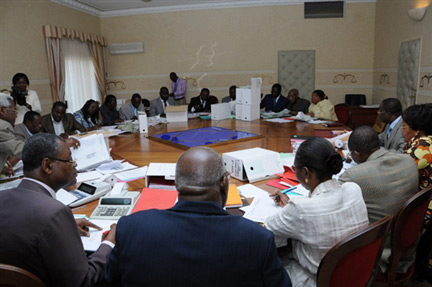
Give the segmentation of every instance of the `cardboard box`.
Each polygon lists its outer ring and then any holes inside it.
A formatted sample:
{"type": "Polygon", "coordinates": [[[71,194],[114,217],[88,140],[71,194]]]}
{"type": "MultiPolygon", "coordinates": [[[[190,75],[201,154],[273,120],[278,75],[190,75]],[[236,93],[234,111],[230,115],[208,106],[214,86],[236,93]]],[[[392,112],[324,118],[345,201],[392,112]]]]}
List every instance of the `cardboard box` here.
{"type": "Polygon", "coordinates": [[[139,114],[138,117],[138,128],[140,133],[148,133],[148,125],[147,118],[146,114],[139,114]]]}
{"type": "Polygon", "coordinates": [[[150,163],[145,177],[146,183],[146,187],[157,189],[175,189],[175,173],[176,163],[150,163]]]}
{"type": "Polygon", "coordinates": [[[167,106],[165,111],[167,122],[186,122],[188,119],[187,114],[187,110],[188,106],[186,105],[182,105],[178,106],[167,106]]]}
{"type": "Polygon", "coordinates": [[[283,166],[278,153],[276,152],[260,148],[253,148],[232,152],[224,153],[222,157],[226,169],[231,175],[233,177],[243,181],[247,180],[252,183],[258,181],[275,177],[275,174],[284,172],[283,166]]]}
{"type": "Polygon", "coordinates": [[[213,120],[217,120],[230,119],[231,115],[231,107],[230,103],[218,103],[220,104],[215,104],[211,105],[211,119],[213,120]]]}
{"type": "Polygon", "coordinates": [[[246,121],[251,121],[256,120],[260,118],[260,106],[259,104],[255,105],[251,105],[241,104],[241,109],[240,116],[237,115],[237,106],[236,109],[236,119],[238,119],[246,121]]]}

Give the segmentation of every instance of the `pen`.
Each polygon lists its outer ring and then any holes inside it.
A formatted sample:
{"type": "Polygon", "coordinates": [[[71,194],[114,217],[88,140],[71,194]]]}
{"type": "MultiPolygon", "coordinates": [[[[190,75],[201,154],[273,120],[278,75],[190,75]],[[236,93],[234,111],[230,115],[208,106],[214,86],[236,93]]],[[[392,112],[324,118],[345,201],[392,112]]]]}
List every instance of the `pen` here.
{"type": "Polygon", "coordinates": [[[293,186],[295,187],[292,187],[288,189],[282,190],[281,193],[285,194],[290,192],[291,191],[295,190],[297,187],[298,186],[293,186]]]}
{"type": "Polygon", "coordinates": [[[90,220],[86,215],[76,214],[74,216],[75,219],[81,219],[82,218],[83,219],[90,220]]]}

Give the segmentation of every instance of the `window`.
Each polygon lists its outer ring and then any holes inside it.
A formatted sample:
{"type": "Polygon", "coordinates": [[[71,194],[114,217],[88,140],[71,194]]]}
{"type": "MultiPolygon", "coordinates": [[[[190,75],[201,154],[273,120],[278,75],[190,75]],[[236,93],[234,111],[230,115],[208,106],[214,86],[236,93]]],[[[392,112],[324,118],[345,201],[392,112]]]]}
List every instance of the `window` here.
{"type": "Polygon", "coordinates": [[[97,101],[101,101],[101,96],[97,84],[95,76],[95,70],[92,58],[87,43],[76,40],[71,40],[63,38],[61,41],[62,46],[62,50],[65,66],[65,99],[68,103],[68,112],[73,113],[82,108],[82,107],[87,100],[92,99],[97,101]]]}

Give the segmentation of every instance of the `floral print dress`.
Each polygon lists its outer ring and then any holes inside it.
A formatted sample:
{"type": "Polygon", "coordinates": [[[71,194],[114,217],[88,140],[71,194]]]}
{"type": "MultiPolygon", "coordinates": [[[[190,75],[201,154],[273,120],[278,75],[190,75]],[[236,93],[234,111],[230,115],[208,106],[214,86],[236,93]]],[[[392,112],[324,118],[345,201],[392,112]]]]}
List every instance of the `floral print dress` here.
{"type": "Polygon", "coordinates": [[[406,154],[410,155],[415,161],[417,165],[419,172],[419,189],[421,190],[427,187],[432,184],[432,135],[426,136],[421,136],[417,135],[409,141],[405,150],[406,154]]]}

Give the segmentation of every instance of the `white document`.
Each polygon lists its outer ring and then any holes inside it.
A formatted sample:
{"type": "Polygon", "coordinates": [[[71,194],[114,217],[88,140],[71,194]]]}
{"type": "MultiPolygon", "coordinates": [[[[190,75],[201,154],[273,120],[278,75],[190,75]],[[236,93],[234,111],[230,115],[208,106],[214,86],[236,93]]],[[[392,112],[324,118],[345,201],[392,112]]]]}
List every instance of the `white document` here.
{"type": "Polygon", "coordinates": [[[61,188],[56,193],[56,199],[61,202],[66,206],[73,202],[77,200],[77,197],[65,190],[61,188]]]}
{"type": "Polygon", "coordinates": [[[128,170],[137,168],[138,167],[127,162],[122,162],[122,160],[117,160],[107,163],[105,163],[96,168],[96,170],[105,175],[106,174],[112,174],[128,170]]]}
{"type": "Polygon", "coordinates": [[[294,120],[289,120],[281,118],[274,118],[272,119],[267,119],[264,121],[279,123],[287,123],[294,122],[294,120]]]}
{"type": "Polygon", "coordinates": [[[150,163],[147,172],[146,176],[163,176],[168,180],[174,180],[175,178],[175,172],[176,164],[174,163],[150,163]]]}
{"type": "Polygon", "coordinates": [[[272,197],[268,193],[257,197],[255,197],[250,207],[243,216],[243,217],[256,222],[264,222],[266,218],[271,216],[276,213],[282,210],[282,207],[278,206],[274,201],[272,197]]]}
{"type": "Polygon", "coordinates": [[[77,149],[70,148],[72,154],[72,158],[77,162],[77,170],[83,170],[97,166],[104,162],[112,161],[109,152],[102,134],[94,134],[80,139],[80,147],[77,149]]]}
{"type": "Polygon", "coordinates": [[[4,190],[14,188],[18,186],[22,180],[23,179],[17,179],[15,180],[3,183],[0,184],[0,190],[4,190]]]}
{"type": "Polygon", "coordinates": [[[144,178],[146,175],[148,168],[149,167],[145,166],[140,168],[124,171],[125,172],[116,173],[116,177],[120,180],[125,182],[132,181],[137,179],[144,178]]]}
{"type": "Polygon", "coordinates": [[[262,195],[268,195],[269,193],[262,189],[255,186],[251,184],[244,184],[246,185],[238,186],[237,188],[240,194],[245,197],[248,198],[254,198],[258,197],[262,195]]]}
{"type": "Polygon", "coordinates": [[[102,174],[100,172],[96,171],[90,171],[88,172],[81,172],[77,174],[77,182],[82,182],[89,181],[101,178],[102,176],[102,174]]]}
{"type": "Polygon", "coordinates": [[[103,232],[110,230],[110,226],[115,223],[117,223],[117,220],[100,220],[92,219],[91,222],[98,226],[102,228],[100,231],[92,228],[90,228],[89,233],[90,233],[90,237],[81,236],[81,238],[84,248],[84,250],[89,251],[96,251],[99,247],[102,241],[102,236],[103,232]]]}

